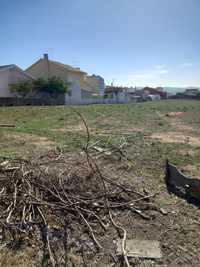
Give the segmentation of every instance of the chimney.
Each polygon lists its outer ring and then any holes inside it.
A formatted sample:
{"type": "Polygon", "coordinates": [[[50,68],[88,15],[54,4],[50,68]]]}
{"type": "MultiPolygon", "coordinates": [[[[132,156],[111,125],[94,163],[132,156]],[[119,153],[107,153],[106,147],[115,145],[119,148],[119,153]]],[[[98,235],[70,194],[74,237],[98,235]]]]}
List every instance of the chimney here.
{"type": "Polygon", "coordinates": [[[48,60],[48,54],[45,54],[43,55],[45,60],[48,60]]]}

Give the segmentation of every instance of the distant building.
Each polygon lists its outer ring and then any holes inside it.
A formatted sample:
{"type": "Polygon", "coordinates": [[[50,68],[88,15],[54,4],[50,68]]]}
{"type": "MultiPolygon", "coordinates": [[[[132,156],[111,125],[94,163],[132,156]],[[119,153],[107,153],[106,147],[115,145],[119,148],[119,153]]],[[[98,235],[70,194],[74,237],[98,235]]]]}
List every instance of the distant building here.
{"type": "Polygon", "coordinates": [[[158,95],[154,94],[154,95],[149,94],[147,97],[147,100],[153,101],[162,99],[161,98],[160,95],[156,94],[158,95]]]}
{"type": "Polygon", "coordinates": [[[124,87],[114,86],[106,86],[105,93],[105,98],[108,99],[114,103],[125,103],[129,102],[128,91],[127,93],[128,89],[129,88],[124,87]]]}
{"type": "Polygon", "coordinates": [[[144,95],[148,96],[149,95],[159,95],[160,97],[160,99],[166,99],[167,97],[167,91],[166,93],[162,87],[151,88],[153,87],[144,87],[143,89],[144,95]]]}
{"type": "Polygon", "coordinates": [[[197,96],[200,92],[200,90],[197,88],[189,88],[185,90],[184,95],[187,96],[195,96],[193,97],[197,96]]]}
{"type": "Polygon", "coordinates": [[[92,91],[97,94],[101,94],[99,95],[102,96],[104,95],[105,88],[105,84],[104,80],[101,76],[97,75],[92,74],[94,75],[90,76],[86,76],[84,81],[85,83],[85,87],[88,88],[88,87],[91,88],[92,91]]]}

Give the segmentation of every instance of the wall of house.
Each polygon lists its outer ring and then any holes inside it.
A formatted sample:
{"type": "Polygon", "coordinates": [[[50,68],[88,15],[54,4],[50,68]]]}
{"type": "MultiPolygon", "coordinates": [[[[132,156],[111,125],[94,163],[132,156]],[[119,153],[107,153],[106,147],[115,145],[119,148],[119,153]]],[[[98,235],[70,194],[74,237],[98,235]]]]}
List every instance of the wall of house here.
{"type": "Polygon", "coordinates": [[[81,92],[81,88],[78,86],[76,85],[78,84],[72,84],[70,90],[70,92],[69,93],[65,95],[65,104],[80,104],[82,100],[81,92]]]}
{"type": "Polygon", "coordinates": [[[93,92],[98,94],[102,96],[104,95],[105,86],[104,79],[102,77],[94,75],[90,76],[85,76],[85,81],[84,79],[86,90],[88,85],[88,89],[91,89],[92,92],[93,90],[93,92]]]}
{"type": "Polygon", "coordinates": [[[128,94],[126,93],[128,92],[123,91],[119,91],[117,92],[110,92],[108,95],[108,99],[110,99],[115,103],[126,103],[130,101],[130,98],[128,94]]]}
{"type": "Polygon", "coordinates": [[[47,61],[43,59],[41,59],[36,65],[32,65],[34,66],[26,71],[37,78],[46,78],[54,76],[56,76],[62,79],[63,81],[71,83],[69,84],[69,88],[71,91],[75,84],[81,88],[81,79],[83,79],[84,74],[80,73],[73,72],[66,70],[58,65],[55,64],[50,62],[48,64],[47,61]]]}
{"type": "Polygon", "coordinates": [[[10,97],[9,86],[8,87],[9,83],[9,76],[10,78],[9,70],[7,71],[0,71],[0,97],[10,97]]]}
{"type": "Polygon", "coordinates": [[[10,84],[18,82],[22,80],[28,79],[28,77],[20,71],[14,68],[13,69],[3,70],[5,71],[0,71],[0,97],[15,97],[15,95],[10,92],[9,87],[10,84]]]}
{"type": "Polygon", "coordinates": [[[25,71],[33,76],[33,77],[38,78],[48,78],[48,69],[45,61],[41,59],[37,64],[34,65],[29,69],[25,71]]]}
{"type": "Polygon", "coordinates": [[[26,80],[30,79],[26,74],[14,68],[12,69],[10,69],[10,76],[9,81],[10,83],[14,83],[24,80],[26,80]]]}

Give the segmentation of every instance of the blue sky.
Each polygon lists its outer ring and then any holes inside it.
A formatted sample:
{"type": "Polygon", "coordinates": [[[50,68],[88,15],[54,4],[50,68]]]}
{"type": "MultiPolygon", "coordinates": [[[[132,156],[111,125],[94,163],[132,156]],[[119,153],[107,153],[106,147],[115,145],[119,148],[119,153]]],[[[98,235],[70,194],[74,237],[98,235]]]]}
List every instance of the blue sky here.
{"type": "Polygon", "coordinates": [[[142,86],[146,85],[157,86],[200,86],[200,0],[33,0],[0,0],[0,65],[14,63],[23,68],[28,67],[45,53],[49,53],[50,59],[77,66],[88,72],[102,75],[108,84],[114,81],[115,85],[142,86]]]}

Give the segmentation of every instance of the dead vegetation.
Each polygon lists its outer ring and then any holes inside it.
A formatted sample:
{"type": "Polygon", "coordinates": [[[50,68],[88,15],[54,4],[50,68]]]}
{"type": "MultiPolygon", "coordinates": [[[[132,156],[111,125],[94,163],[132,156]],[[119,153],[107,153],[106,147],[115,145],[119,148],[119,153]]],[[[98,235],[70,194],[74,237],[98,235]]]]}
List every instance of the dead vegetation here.
{"type": "MultiPolygon", "coordinates": [[[[133,187],[129,185],[121,184],[102,174],[94,160],[86,153],[86,160],[79,161],[75,160],[67,167],[67,161],[65,171],[57,169],[57,174],[48,171],[44,166],[46,164],[18,161],[10,163],[10,162],[1,162],[1,189],[0,196],[1,216],[2,242],[6,247],[21,248],[24,244],[29,245],[39,246],[43,252],[42,260],[53,266],[68,266],[70,246],[72,245],[72,241],[76,235],[86,238],[86,242],[80,245],[80,249],[88,250],[87,246],[91,243],[92,250],[103,250],[103,237],[110,227],[111,232],[115,229],[119,234],[122,239],[122,257],[127,266],[130,266],[126,254],[126,239],[127,233],[124,227],[115,221],[115,216],[116,212],[121,218],[126,210],[134,210],[136,205],[138,206],[153,198],[156,194],[145,194],[135,191],[133,187]],[[59,245],[59,254],[57,251],[59,245]],[[75,231],[79,233],[72,233],[75,231]]],[[[56,163],[63,159],[61,154],[50,161],[56,163]]]]}
{"type": "MultiPolygon", "coordinates": [[[[190,238],[189,248],[193,248],[188,257],[188,246],[181,241],[184,229],[188,231],[187,235],[194,235],[199,227],[198,216],[199,212],[190,206],[186,207],[186,203],[166,194],[166,188],[152,192],[139,190],[130,183],[116,179],[109,168],[110,164],[105,167],[105,161],[98,156],[110,158],[121,151],[111,149],[111,154],[105,155],[103,151],[92,152],[91,145],[84,153],[67,155],[57,151],[51,151],[43,157],[32,161],[19,160],[2,162],[0,169],[0,207],[2,212],[0,217],[1,233],[0,266],[116,266],[165,266],[161,263],[179,262],[192,264],[199,261],[190,238]],[[140,240],[158,240],[162,246],[163,259],[147,259],[130,257],[131,251],[127,251],[126,240],[130,245],[130,239],[140,240]],[[165,197],[165,205],[157,204],[165,197]],[[185,214],[191,210],[191,214],[185,214]],[[119,255],[119,243],[121,250],[119,255]]],[[[121,165],[128,161],[123,157],[121,165]]]]}
{"type": "MultiPolygon", "coordinates": [[[[174,132],[171,128],[164,132],[164,127],[157,129],[152,128],[153,134],[160,134],[173,132],[174,136],[170,135],[170,142],[163,141],[159,138],[149,138],[152,133],[146,128],[144,139],[141,127],[133,127],[133,123],[122,129],[102,128],[95,130],[94,126],[89,130],[85,122],[77,130],[73,129],[74,134],[81,132],[86,140],[83,151],[71,153],[57,149],[53,151],[54,141],[48,146],[37,144],[37,133],[33,138],[15,139],[18,145],[23,145],[23,140],[27,143],[32,143],[35,148],[40,147],[44,152],[41,158],[36,152],[30,161],[19,157],[13,160],[2,158],[0,169],[0,205],[2,213],[0,219],[0,266],[89,266],[105,267],[134,266],[198,266],[200,261],[199,232],[199,221],[200,211],[198,207],[174,195],[168,195],[164,181],[164,164],[166,157],[171,156],[175,162],[176,156],[180,161],[175,163],[186,175],[198,174],[199,170],[197,160],[199,152],[197,143],[191,145],[191,139],[186,136],[198,138],[198,136],[184,129],[178,129],[174,132]],[[161,245],[162,259],[151,259],[132,257],[127,245],[132,240],[156,241],[161,245]],[[107,143],[102,139],[103,135],[114,137],[117,142],[107,143]],[[172,138],[181,142],[171,142],[172,138]]],[[[8,138],[4,135],[5,140],[12,140],[13,133],[9,133],[8,138]]],[[[53,140],[46,136],[44,142],[53,140]]],[[[166,117],[167,121],[178,120],[166,117]]]]}

